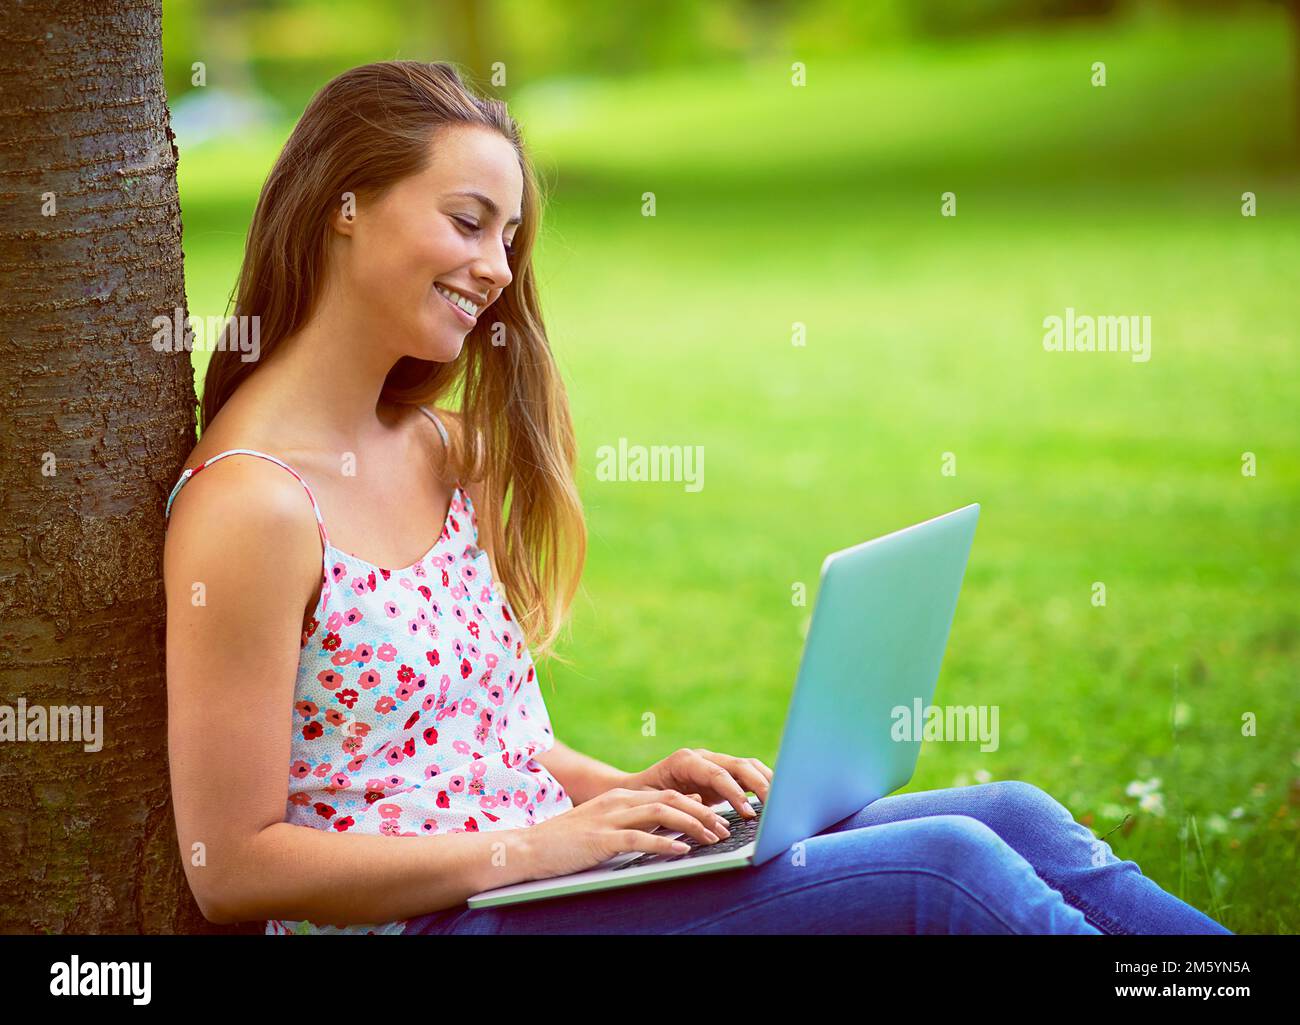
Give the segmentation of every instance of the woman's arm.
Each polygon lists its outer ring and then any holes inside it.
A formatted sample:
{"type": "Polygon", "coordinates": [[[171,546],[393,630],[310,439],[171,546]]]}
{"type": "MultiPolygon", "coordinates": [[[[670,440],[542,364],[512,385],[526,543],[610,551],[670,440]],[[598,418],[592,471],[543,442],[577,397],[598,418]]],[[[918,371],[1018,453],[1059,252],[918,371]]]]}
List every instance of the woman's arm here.
{"type": "Polygon", "coordinates": [[[613,788],[626,786],[630,774],[570,748],[557,739],[552,749],[536,759],[549,771],[564,788],[575,805],[580,804],[613,788]]]}
{"type": "Polygon", "coordinates": [[[327,924],[376,923],[397,920],[459,904],[476,892],[524,880],[540,868],[529,829],[400,838],[338,833],[285,823],[293,704],[303,613],[323,573],[320,537],[300,483],[262,460],[232,458],[215,463],[186,484],[176,499],[163,555],[167,606],[167,669],[169,760],[178,840],[188,881],[205,916],[219,923],[261,918],[304,919],[327,924]]]}

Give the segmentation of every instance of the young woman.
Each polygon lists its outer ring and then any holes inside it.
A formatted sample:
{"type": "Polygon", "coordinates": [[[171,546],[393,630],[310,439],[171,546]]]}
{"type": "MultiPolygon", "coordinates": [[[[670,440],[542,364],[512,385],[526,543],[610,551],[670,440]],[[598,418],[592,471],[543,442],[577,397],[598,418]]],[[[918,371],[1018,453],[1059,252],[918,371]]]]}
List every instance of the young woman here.
{"type": "Polygon", "coordinates": [[[468,911],[465,898],[487,888],[583,870],[623,851],[676,852],[685,846],[652,831],[662,826],[710,845],[729,832],[709,806],[724,801],[750,816],[747,791],[765,800],[772,770],[756,759],[688,748],[640,771],[624,772],[566,747],[554,736],[529,653],[549,650],[578,584],[586,533],[573,477],[576,447],[568,409],[543,326],[531,257],[540,217],[540,193],[517,128],[501,103],[471,95],[448,65],[389,61],[355,69],[330,82],[309,105],[270,174],[255,211],[236,295],[235,315],[259,318],[260,359],[245,361],[236,347],[213,353],[202,402],[203,433],[167,503],[166,579],[170,762],[178,835],[189,881],[203,913],[217,923],[266,918],[268,932],[1224,932],[1223,928],[1153,884],[1038,789],[1016,782],[884,798],[805,843],[799,859],[777,858],[760,867],[498,909],[468,911]]]}

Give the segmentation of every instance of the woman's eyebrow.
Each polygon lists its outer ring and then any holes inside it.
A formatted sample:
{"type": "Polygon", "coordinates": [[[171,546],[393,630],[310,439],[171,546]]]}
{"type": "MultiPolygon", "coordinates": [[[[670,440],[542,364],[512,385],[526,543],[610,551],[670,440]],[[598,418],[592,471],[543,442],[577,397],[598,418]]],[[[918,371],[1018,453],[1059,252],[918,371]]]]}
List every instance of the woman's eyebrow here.
{"type": "MultiPolygon", "coordinates": [[[[489,215],[494,217],[498,214],[499,210],[498,206],[488,197],[478,192],[470,190],[462,190],[451,194],[466,196],[474,199],[481,203],[487,211],[489,215]]],[[[505,222],[509,226],[521,224],[521,216],[516,215],[505,222]]]]}

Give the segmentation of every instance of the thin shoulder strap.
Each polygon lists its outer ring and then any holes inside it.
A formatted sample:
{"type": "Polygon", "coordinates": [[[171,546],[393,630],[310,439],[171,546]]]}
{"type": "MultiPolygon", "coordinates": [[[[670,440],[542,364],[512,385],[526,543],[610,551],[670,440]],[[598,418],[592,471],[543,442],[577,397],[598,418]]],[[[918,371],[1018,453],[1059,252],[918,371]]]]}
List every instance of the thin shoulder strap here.
{"type": "Polygon", "coordinates": [[[245,454],[259,457],[270,461],[282,467],[295,477],[303,486],[312,505],[322,540],[325,545],[329,545],[328,536],[318,504],[310,488],[300,474],[282,460],[265,453],[249,449],[230,449],[214,455],[196,467],[185,469],[169,496],[163,516],[169,521],[170,508],[179,491],[188,480],[218,460],[230,455],[245,454]]]}
{"type": "Polygon", "coordinates": [[[439,418],[429,409],[423,405],[418,405],[417,408],[433,421],[442,439],[444,446],[450,454],[450,446],[448,433],[439,418]]]}

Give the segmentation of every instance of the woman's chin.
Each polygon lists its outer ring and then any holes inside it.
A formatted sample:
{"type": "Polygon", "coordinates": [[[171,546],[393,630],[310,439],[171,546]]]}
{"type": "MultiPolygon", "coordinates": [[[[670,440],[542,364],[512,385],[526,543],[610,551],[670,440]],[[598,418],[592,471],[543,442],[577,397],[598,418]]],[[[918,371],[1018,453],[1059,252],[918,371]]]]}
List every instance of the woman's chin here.
{"type": "MultiPolygon", "coordinates": [[[[454,323],[447,322],[456,318],[448,317],[445,308],[426,311],[427,315],[421,318],[418,331],[420,358],[438,362],[451,362],[460,355],[471,328],[461,326],[458,320],[454,323]]],[[[435,294],[436,301],[441,304],[443,300],[435,294]]]]}
{"type": "Polygon", "coordinates": [[[464,346],[466,336],[468,332],[460,334],[444,330],[434,334],[426,336],[418,354],[419,358],[435,362],[448,363],[458,358],[464,346]]]}

